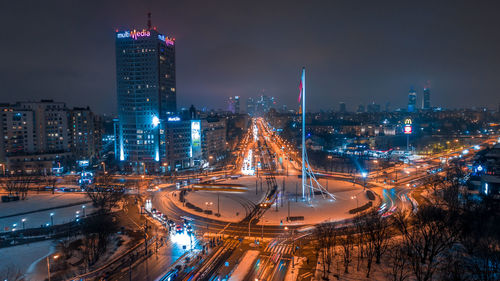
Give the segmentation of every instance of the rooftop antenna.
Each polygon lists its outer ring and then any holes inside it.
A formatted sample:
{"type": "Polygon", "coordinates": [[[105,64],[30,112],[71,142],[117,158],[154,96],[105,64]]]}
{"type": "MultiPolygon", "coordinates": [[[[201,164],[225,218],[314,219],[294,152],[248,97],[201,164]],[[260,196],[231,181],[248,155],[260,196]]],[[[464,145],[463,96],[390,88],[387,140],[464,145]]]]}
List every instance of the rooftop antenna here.
{"type": "Polygon", "coordinates": [[[148,14],[148,20],[147,24],[148,30],[151,30],[151,25],[152,27],[151,20],[151,12],[148,12],[147,16],[148,14]]]}

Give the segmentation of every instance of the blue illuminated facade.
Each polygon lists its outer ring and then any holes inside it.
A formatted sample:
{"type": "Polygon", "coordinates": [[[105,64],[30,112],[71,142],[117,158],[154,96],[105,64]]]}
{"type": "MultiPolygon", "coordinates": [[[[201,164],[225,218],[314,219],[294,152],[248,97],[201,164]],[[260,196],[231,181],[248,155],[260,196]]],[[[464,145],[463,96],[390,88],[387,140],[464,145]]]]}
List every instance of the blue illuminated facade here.
{"type": "Polygon", "coordinates": [[[154,28],[150,29],[123,31],[117,31],[115,35],[116,45],[116,59],[118,114],[118,120],[116,128],[116,157],[129,168],[141,172],[152,172],[159,169],[165,159],[165,143],[164,124],[166,120],[176,112],[176,84],[175,61],[175,40],[161,34],[154,28]]]}

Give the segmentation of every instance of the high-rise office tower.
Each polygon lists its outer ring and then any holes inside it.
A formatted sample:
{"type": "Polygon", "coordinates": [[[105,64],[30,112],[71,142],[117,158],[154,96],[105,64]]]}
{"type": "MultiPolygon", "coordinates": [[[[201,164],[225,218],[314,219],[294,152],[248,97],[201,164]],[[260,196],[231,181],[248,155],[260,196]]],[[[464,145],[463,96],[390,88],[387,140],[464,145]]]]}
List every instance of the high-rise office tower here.
{"type": "Polygon", "coordinates": [[[376,102],[372,102],[372,103],[367,105],[367,112],[373,113],[380,112],[381,107],[379,106],[381,105],[374,103],[376,102]]]}
{"type": "Polygon", "coordinates": [[[239,96],[235,96],[234,98],[235,104],[235,113],[238,114],[240,113],[240,98],[239,96]]]}
{"type": "Polygon", "coordinates": [[[149,19],[147,29],[116,31],[116,62],[118,109],[119,124],[117,130],[117,158],[121,161],[125,161],[133,168],[140,171],[159,166],[165,154],[164,149],[164,138],[162,126],[169,116],[176,113],[176,83],[175,60],[175,40],[157,31],[156,27],[152,27],[149,19]]]}
{"type": "Polygon", "coordinates": [[[254,115],[256,107],[255,100],[251,97],[250,96],[247,100],[247,113],[252,116],[254,115]]]}
{"type": "Polygon", "coordinates": [[[426,87],[423,90],[423,104],[422,109],[427,110],[431,108],[430,105],[430,88],[426,87]]]}
{"type": "Polygon", "coordinates": [[[409,91],[408,98],[408,112],[414,112],[416,108],[416,102],[417,96],[416,92],[412,86],[409,91]]]}
{"type": "Polygon", "coordinates": [[[228,105],[228,111],[233,112],[231,113],[239,114],[240,108],[240,97],[238,96],[230,96],[227,101],[228,105]]]}

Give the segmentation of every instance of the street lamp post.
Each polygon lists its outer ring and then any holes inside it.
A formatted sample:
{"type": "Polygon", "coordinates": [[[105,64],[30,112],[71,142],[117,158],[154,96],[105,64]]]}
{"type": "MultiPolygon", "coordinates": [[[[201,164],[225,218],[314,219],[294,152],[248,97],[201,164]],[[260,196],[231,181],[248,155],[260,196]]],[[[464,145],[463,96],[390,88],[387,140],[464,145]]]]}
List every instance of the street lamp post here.
{"type": "Polygon", "coordinates": [[[87,206],[83,205],[82,206],[83,217],[86,217],[86,212],[85,211],[86,207],[87,206]]]}
{"type": "MultiPolygon", "coordinates": [[[[51,280],[50,267],[50,256],[49,254],[46,258],[47,266],[48,275],[48,279],[49,281],[51,280]]],[[[54,255],[53,258],[55,260],[59,257],[58,255],[54,255]]]]}
{"type": "Polygon", "coordinates": [[[54,213],[50,213],[51,222],[51,226],[54,226],[54,213]]]}
{"type": "Polygon", "coordinates": [[[368,172],[362,172],[363,181],[364,181],[363,185],[363,189],[367,188],[366,187],[366,178],[368,174],[366,173],[368,172]]]}
{"type": "Polygon", "coordinates": [[[22,220],[23,230],[25,230],[25,224],[26,218],[23,218],[22,220]]]}
{"type": "Polygon", "coordinates": [[[356,204],[357,207],[355,208],[359,208],[358,199],[359,198],[355,195],[350,197],[352,198],[350,199],[356,199],[356,200],[357,206],[356,204]]]}
{"type": "Polygon", "coordinates": [[[217,202],[218,212],[217,212],[220,217],[220,200],[219,191],[217,194],[217,202]]]}

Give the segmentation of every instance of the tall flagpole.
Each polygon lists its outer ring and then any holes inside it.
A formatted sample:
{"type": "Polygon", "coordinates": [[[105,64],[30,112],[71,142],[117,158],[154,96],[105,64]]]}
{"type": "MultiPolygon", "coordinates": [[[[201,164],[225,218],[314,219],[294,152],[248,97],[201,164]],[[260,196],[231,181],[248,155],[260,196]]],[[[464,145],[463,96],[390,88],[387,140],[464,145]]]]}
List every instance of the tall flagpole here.
{"type": "Polygon", "coordinates": [[[306,150],[305,143],[305,127],[306,98],[306,93],[305,72],[305,67],[303,67],[302,70],[302,75],[301,79],[302,87],[302,198],[305,199],[306,173],[306,165],[305,148],[306,150]]]}

